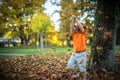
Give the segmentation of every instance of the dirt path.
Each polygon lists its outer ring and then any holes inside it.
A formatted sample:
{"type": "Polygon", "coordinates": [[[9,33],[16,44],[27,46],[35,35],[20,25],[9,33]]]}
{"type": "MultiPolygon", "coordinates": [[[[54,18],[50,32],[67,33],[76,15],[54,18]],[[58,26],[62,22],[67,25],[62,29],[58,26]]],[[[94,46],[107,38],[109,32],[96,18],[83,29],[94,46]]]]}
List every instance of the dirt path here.
{"type": "Polygon", "coordinates": [[[10,53],[0,53],[0,57],[3,56],[7,56],[5,57],[10,56],[23,56],[27,54],[22,54],[10,53]]]}

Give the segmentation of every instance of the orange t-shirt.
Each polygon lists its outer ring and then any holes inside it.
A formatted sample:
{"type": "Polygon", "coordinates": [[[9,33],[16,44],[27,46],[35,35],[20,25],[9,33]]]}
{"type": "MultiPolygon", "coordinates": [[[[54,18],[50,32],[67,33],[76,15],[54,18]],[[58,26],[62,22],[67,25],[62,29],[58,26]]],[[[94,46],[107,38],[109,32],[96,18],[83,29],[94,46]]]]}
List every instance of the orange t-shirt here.
{"type": "Polygon", "coordinates": [[[86,33],[78,32],[73,32],[72,35],[73,39],[73,43],[74,51],[75,52],[86,50],[86,33]]]}

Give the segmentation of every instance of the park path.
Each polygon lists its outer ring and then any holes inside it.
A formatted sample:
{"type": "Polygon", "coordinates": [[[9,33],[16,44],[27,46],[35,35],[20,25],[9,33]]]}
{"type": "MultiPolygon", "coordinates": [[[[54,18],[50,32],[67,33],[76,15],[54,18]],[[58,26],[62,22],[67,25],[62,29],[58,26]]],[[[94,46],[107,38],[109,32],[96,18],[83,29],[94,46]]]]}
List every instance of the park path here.
{"type": "Polygon", "coordinates": [[[27,54],[20,54],[16,53],[18,54],[14,53],[0,53],[0,56],[23,56],[27,54]]]}

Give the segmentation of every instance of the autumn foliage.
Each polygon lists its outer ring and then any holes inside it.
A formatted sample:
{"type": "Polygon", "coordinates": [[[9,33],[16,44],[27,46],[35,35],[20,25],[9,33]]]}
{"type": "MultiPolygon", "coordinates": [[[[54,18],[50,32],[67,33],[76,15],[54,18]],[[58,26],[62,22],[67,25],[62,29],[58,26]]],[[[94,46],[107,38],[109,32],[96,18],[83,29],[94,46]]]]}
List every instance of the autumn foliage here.
{"type": "MultiPolygon", "coordinates": [[[[1,58],[0,61],[0,79],[5,80],[81,80],[81,77],[76,79],[72,79],[71,75],[72,73],[73,72],[69,70],[65,70],[67,69],[65,68],[70,55],[64,53],[59,55],[51,54],[52,53],[49,53],[45,54],[35,54],[19,57],[5,58],[1,58]]],[[[119,75],[120,77],[120,56],[118,55],[116,55],[116,71],[115,73],[111,72],[109,72],[106,70],[101,71],[97,72],[94,72],[93,75],[89,75],[88,77],[88,80],[118,80],[120,79],[119,75]]]]}

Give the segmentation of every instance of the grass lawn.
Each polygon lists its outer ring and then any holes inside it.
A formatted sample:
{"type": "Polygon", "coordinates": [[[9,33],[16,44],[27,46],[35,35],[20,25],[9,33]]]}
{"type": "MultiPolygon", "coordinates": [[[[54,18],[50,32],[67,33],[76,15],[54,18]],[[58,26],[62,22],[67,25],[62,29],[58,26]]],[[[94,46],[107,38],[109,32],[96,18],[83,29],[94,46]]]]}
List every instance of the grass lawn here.
{"type": "Polygon", "coordinates": [[[37,53],[38,51],[36,47],[34,46],[18,46],[16,47],[1,47],[0,49],[0,53],[10,53],[15,54],[13,53],[18,54],[16,53],[22,54],[26,54],[37,53]]]}
{"type": "MultiPolygon", "coordinates": [[[[54,52],[54,49],[52,48],[55,48],[55,52],[57,53],[61,53],[67,51],[68,49],[73,50],[71,47],[48,47],[43,49],[45,50],[38,49],[37,46],[33,45],[31,46],[25,46],[11,47],[0,47],[0,54],[3,53],[10,53],[15,54],[13,53],[18,54],[30,54],[43,53],[54,52]]],[[[116,52],[119,52],[120,50],[120,45],[118,46],[116,46],[116,52]]],[[[87,45],[87,46],[87,47],[89,51],[91,46],[89,45],[87,45]]]]}
{"type": "Polygon", "coordinates": [[[16,54],[30,54],[43,53],[54,52],[54,48],[55,48],[55,52],[58,53],[64,52],[65,51],[69,49],[73,49],[69,47],[46,47],[48,48],[45,47],[42,51],[39,47],[38,49],[37,46],[33,45],[35,46],[31,45],[33,46],[24,46],[10,47],[0,47],[0,54],[3,53],[1,54],[6,53],[10,54],[8,53],[16,54]]]}

